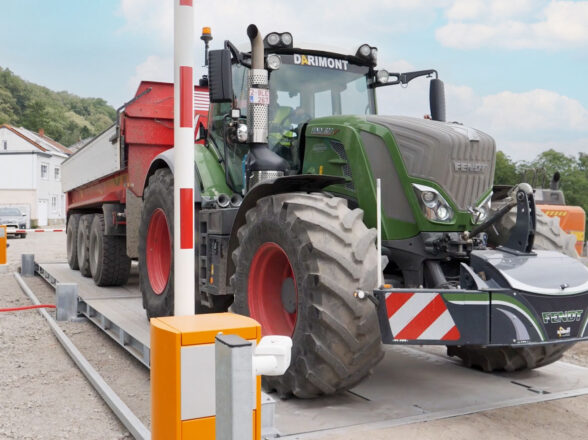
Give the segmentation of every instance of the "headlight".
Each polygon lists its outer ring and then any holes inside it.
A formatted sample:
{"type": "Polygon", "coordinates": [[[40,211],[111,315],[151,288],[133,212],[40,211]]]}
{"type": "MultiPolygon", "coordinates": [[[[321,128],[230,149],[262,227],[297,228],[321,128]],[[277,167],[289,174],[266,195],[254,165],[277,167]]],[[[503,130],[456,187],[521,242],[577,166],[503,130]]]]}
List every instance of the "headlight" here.
{"type": "Polygon", "coordinates": [[[424,185],[416,184],[412,184],[418,200],[424,214],[430,221],[444,223],[449,223],[453,220],[454,214],[452,209],[448,203],[440,193],[433,188],[424,185]]]}
{"type": "Polygon", "coordinates": [[[293,38],[291,33],[289,32],[280,33],[276,32],[268,33],[264,39],[264,46],[267,50],[267,48],[291,48],[293,44],[293,38]]]}
{"type": "Polygon", "coordinates": [[[388,82],[389,78],[389,72],[388,72],[385,70],[379,70],[378,72],[377,70],[376,76],[377,82],[382,83],[380,84],[385,84],[388,82]]]}
{"type": "Polygon", "coordinates": [[[491,206],[491,200],[493,192],[491,192],[478,206],[472,209],[470,207],[470,211],[472,215],[472,222],[475,224],[480,224],[487,220],[490,214],[491,206]]]}
{"type": "Polygon", "coordinates": [[[378,52],[377,48],[373,47],[371,49],[371,57],[374,64],[375,66],[377,63],[377,58],[378,52]]]}
{"type": "Polygon", "coordinates": [[[280,41],[280,35],[276,33],[271,33],[267,35],[266,38],[267,43],[271,46],[276,46],[280,41]]]}
{"type": "Polygon", "coordinates": [[[293,40],[292,35],[288,32],[281,34],[281,39],[282,43],[286,46],[291,46],[293,42],[293,40]]]}
{"type": "Polygon", "coordinates": [[[371,48],[369,45],[365,44],[364,44],[359,47],[358,52],[359,55],[365,58],[367,58],[369,57],[371,52],[371,48]]]}
{"type": "Polygon", "coordinates": [[[276,70],[280,68],[281,64],[281,59],[278,55],[272,54],[271,54],[267,56],[267,65],[268,69],[272,70],[276,70]]]}

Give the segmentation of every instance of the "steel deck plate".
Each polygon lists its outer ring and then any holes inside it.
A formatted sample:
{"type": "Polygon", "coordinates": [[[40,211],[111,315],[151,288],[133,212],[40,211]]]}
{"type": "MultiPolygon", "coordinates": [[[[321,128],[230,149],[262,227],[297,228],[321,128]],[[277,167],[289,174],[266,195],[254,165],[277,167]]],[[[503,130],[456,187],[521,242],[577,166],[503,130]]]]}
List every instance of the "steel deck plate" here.
{"type": "MultiPolygon", "coordinates": [[[[457,360],[443,356],[440,348],[423,348],[408,346],[387,346],[385,359],[374,369],[374,374],[351,391],[332,396],[310,400],[293,399],[282,401],[276,397],[275,424],[281,435],[291,439],[318,438],[337,431],[351,432],[367,427],[384,427],[454,416],[492,409],[579,395],[588,393],[588,368],[558,362],[537,370],[515,373],[489,374],[463,367],[457,360]]],[[[39,264],[39,272],[51,282],[78,282],[79,296],[124,332],[149,347],[149,325],[142,307],[137,276],[132,277],[128,285],[120,288],[100,288],[94,285],[92,279],[82,277],[79,272],[70,270],[67,264],[39,264]]],[[[137,348],[128,343],[122,345],[138,358],[137,348]]],[[[109,332],[116,340],[116,333],[109,332]]]]}

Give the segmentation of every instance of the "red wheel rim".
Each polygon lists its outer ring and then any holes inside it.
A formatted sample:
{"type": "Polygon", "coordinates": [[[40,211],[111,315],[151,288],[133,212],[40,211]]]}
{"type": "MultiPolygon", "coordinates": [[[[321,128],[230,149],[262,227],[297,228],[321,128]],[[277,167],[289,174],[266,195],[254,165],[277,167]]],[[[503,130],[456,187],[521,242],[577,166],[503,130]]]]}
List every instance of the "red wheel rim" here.
{"type": "Polygon", "coordinates": [[[248,304],[251,317],[257,320],[261,325],[263,334],[283,335],[292,336],[296,325],[298,297],[295,277],[289,260],[284,250],[277,243],[269,242],[259,247],[252,260],[248,283],[248,304]],[[282,287],[289,278],[294,281],[295,299],[295,310],[291,313],[287,311],[282,302],[282,287]]]}
{"type": "Polygon", "coordinates": [[[163,210],[159,208],[152,213],[147,233],[147,251],[146,260],[148,276],[151,286],[155,294],[159,295],[163,292],[167,284],[171,269],[171,240],[166,216],[163,210]]]}

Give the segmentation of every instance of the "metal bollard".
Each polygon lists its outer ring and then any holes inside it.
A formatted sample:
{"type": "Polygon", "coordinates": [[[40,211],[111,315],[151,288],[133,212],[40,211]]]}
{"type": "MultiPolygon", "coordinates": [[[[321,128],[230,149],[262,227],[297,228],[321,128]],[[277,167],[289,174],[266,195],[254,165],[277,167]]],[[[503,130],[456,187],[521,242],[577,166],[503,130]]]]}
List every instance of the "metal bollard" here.
{"type": "Polygon", "coordinates": [[[75,283],[56,283],[56,321],[71,321],[78,317],[78,285],[75,283]]]}
{"type": "Polygon", "coordinates": [[[34,254],[22,254],[21,257],[21,276],[26,277],[30,277],[34,276],[35,270],[34,254]]]}
{"type": "Polygon", "coordinates": [[[228,335],[218,334],[215,339],[216,389],[216,420],[215,424],[216,440],[248,440],[252,439],[253,425],[251,410],[255,405],[255,399],[253,378],[252,361],[253,350],[252,343],[237,335],[228,335]]]}

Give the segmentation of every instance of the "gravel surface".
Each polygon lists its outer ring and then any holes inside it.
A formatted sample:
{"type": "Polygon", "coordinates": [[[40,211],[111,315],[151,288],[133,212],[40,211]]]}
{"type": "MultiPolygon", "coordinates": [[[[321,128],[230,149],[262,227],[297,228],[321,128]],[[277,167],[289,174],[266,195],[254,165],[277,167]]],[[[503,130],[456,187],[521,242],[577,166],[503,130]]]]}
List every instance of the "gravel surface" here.
{"type": "MultiPolygon", "coordinates": [[[[0,313],[0,425],[0,439],[125,439],[132,438],[82,375],[53,335],[45,319],[35,310],[0,313]]],[[[391,428],[356,431],[324,437],[331,440],[349,440],[361,437],[377,440],[394,438],[443,439],[464,439],[478,438],[501,439],[552,439],[554,435],[579,439],[585,438],[588,425],[588,396],[578,397],[501,409],[464,416],[391,428]]],[[[95,368],[143,423],[149,428],[150,410],[149,371],[92,324],[92,322],[58,323],[95,368]]],[[[65,262],[65,233],[32,233],[25,239],[9,239],[9,264],[0,267],[0,308],[30,305],[30,301],[20,289],[12,273],[20,267],[20,254],[33,252],[38,262],[65,262]]],[[[37,277],[24,279],[42,302],[55,304],[54,290],[41,279],[37,277]]],[[[565,361],[588,367],[588,342],[576,346],[565,355],[565,361]]],[[[429,347],[424,350],[440,350],[429,347]]]]}

